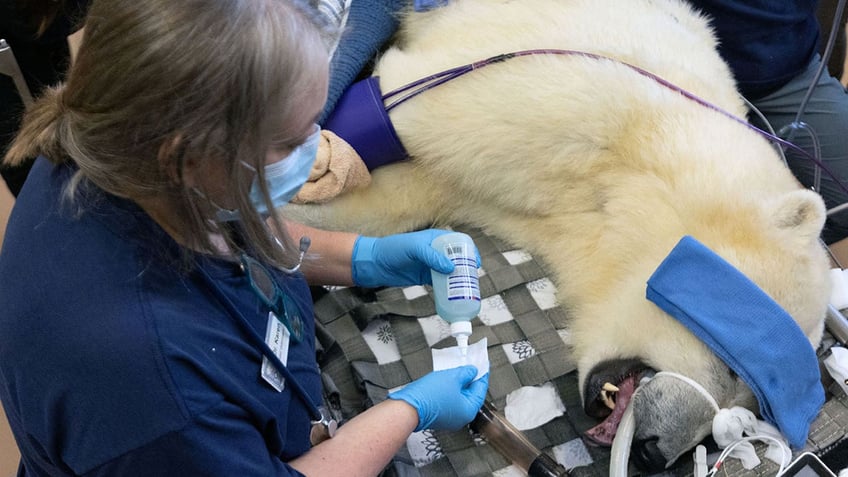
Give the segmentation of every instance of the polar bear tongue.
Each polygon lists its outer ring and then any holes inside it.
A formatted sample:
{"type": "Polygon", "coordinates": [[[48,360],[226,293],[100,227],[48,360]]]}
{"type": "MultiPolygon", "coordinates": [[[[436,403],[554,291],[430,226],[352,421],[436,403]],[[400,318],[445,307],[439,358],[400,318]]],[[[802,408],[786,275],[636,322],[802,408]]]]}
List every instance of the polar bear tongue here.
{"type": "Polygon", "coordinates": [[[633,375],[629,375],[616,386],[620,389],[616,394],[615,406],[611,413],[606,419],[596,426],[583,433],[590,443],[600,446],[611,446],[617,430],[625,410],[629,403],[637,386],[637,377],[633,375]]]}

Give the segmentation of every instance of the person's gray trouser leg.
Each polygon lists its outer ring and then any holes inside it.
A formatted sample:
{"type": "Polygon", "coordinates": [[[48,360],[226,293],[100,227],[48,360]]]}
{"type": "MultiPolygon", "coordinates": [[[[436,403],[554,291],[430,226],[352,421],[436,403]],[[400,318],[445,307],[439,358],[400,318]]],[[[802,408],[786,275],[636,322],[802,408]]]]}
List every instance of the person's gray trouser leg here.
{"type": "MultiPolygon", "coordinates": [[[[804,110],[801,121],[809,125],[818,137],[822,160],[826,167],[836,175],[842,183],[848,186],[848,94],[840,82],[825,70],[804,110]]],[[[821,62],[818,56],[803,73],[778,90],[765,97],[751,102],[764,114],[776,132],[793,121],[821,62]]],[[[848,201],[848,193],[826,172],[822,170],[820,191],[829,209],[848,201]]],[[[794,174],[805,187],[813,187],[815,165],[808,159],[790,150],[787,154],[787,159],[794,174]]],[[[848,211],[829,218],[823,237],[829,243],[848,236],[848,211]]],[[[808,130],[797,129],[791,141],[809,152],[813,153],[813,143],[808,130]]],[[[752,122],[758,126],[763,126],[760,120],[752,115],[752,122]]]]}

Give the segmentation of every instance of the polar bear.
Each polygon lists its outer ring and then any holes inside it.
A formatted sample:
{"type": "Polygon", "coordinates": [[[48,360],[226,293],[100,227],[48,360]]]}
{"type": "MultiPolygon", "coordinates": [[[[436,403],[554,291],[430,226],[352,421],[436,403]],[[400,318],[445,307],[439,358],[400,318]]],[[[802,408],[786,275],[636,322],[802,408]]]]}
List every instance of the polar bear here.
{"type": "MultiPolygon", "coordinates": [[[[716,51],[716,42],[706,19],[681,0],[461,0],[427,13],[411,13],[403,18],[398,42],[381,56],[374,71],[384,92],[450,68],[522,50],[565,49],[592,55],[543,53],[506,57],[430,89],[391,109],[390,118],[410,158],[374,170],[371,184],[319,206],[289,206],[283,211],[293,219],[322,227],[382,235],[437,225],[470,224],[524,249],[550,265],[561,302],[573,318],[572,337],[586,412],[607,419],[593,439],[610,441],[603,429],[611,428],[637,379],[648,370],[677,372],[699,382],[723,408],[740,405],[756,410],[757,403],[748,387],[695,336],[645,298],[646,280],[683,235],[695,237],[745,274],[791,314],[814,347],[820,342],[829,292],[828,258],[818,239],[825,217],[824,203],[816,193],[802,189],[768,140],[712,106],[744,119],[746,112],[729,70],[716,51]],[[662,81],[678,86],[704,101],[693,100],[662,81]]],[[[711,412],[691,387],[668,380],[649,381],[631,402],[637,421],[633,457],[646,468],[663,468],[710,434],[711,412]]]]}

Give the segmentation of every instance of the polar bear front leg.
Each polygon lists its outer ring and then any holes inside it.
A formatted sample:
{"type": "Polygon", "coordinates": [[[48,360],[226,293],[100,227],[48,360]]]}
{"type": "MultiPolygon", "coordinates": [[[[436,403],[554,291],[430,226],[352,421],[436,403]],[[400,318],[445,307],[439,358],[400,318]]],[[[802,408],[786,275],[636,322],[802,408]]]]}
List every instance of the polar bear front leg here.
{"type": "Polygon", "coordinates": [[[445,208],[447,197],[443,188],[436,184],[409,160],[378,168],[372,172],[372,180],[369,186],[353,190],[339,196],[324,204],[312,204],[302,205],[290,204],[281,209],[282,214],[288,219],[321,229],[350,231],[363,234],[379,236],[425,228],[433,224],[445,208]]]}

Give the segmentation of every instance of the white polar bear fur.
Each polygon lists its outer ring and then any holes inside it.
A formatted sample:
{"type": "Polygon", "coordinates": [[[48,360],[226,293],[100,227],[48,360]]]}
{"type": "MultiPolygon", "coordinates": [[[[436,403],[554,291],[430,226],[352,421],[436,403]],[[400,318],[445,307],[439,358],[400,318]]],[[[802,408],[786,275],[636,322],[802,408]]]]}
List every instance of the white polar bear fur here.
{"type": "MultiPolygon", "coordinates": [[[[606,358],[638,356],[656,369],[679,372],[705,385],[722,407],[751,402],[750,392],[716,371],[724,366],[696,337],[644,298],[646,280],[681,237],[690,234],[737,267],[779,303],[796,319],[814,346],[820,341],[829,289],[827,256],[817,239],[824,221],[824,206],[817,194],[802,189],[767,140],[741,124],[697,103],[618,62],[576,56],[538,55],[514,58],[482,68],[418,95],[391,111],[391,119],[411,159],[375,170],[371,186],[340,197],[326,205],[287,208],[292,217],[318,226],[381,235],[436,225],[471,224],[526,250],[551,265],[560,299],[572,317],[571,334],[582,382],[591,366],[606,358]]],[[[571,49],[599,54],[639,66],[743,119],[746,113],[727,66],[720,60],[707,21],[682,2],[671,0],[532,0],[510,1],[454,0],[448,7],[405,17],[398,43],[381,57],[376,70],[383,93],[436,72],[512,51],[546,48],[571,49]]]]}

